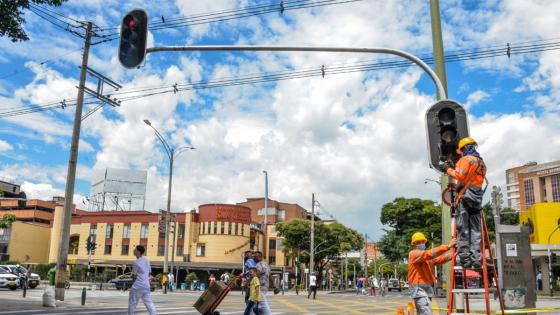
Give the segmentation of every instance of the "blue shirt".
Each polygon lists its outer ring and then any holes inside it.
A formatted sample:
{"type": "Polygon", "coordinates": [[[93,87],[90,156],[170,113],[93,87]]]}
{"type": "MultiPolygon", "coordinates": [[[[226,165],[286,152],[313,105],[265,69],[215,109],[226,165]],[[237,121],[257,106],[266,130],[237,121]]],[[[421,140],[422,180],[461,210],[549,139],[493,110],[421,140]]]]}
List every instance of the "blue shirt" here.
{"type": "Polygon", "coordinates": [[[250,258],[246,260],[244,266],[245,264],[245,270],[244,277],[248,279],[251,277],[251,273],[250,269],[256,267],[256,263],[255,263],[254,259],[250,258]]]}

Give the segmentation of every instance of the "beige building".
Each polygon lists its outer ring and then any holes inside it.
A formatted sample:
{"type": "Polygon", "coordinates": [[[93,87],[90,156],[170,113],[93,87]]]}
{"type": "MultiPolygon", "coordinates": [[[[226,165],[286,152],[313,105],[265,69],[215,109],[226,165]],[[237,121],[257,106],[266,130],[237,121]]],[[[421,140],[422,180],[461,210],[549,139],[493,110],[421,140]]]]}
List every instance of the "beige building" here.
{"type": "Polygon", "coordinates": [[[508,207],[516,209],[522,212],[525,211],[533,205],[539,203],[556,202],[560,202],[560,160],[551,162],[539,164],[535,162],[530,163],[514,168],[506,170],[507,195],[508,207]]]}

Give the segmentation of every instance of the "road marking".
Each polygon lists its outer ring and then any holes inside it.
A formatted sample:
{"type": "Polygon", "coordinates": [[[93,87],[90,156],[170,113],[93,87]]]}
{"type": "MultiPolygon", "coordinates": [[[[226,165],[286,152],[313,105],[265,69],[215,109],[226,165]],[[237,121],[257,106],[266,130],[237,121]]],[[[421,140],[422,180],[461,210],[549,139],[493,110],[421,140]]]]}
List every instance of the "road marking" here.
{"type": "Polygon", "coordinates": [[[323,301],[321,300],[312,300],[316,303],[322,304],[339,310],[345,312],[342,314],[368,314],[361,311],[353,310],[347,307],[341,306],[323,301]]]}
{"type": "Polygon", "coordinates": [[[300,306],[295,304],[288,301],[283,298],[278,298],[277,301],[299,312],[309,312],[308,310],[300,306]]]}

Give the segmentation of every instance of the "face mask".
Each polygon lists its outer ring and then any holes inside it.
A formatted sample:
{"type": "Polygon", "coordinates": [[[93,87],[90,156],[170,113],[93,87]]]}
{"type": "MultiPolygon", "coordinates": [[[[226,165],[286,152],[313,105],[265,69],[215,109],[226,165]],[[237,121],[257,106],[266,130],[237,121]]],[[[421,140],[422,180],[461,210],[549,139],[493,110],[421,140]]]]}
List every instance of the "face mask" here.
{"type": "Polygon", "coordinates": [[[421,250],[425,250],[426,249],[426,245],[424,244],[419,244],[418,246],[417,244],[417,249],[421,250]]]}

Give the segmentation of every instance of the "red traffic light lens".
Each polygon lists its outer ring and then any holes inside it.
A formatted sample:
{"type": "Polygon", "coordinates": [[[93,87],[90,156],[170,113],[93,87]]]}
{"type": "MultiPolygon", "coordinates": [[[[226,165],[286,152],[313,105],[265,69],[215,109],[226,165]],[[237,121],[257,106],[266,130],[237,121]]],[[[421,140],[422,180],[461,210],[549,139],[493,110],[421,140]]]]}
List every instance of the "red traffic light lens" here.
{"type": "Polygon", "coordinates": [[[122,23],[130,28],[134,28],[135,24],[134,16],[133,18],[131,15],[127,15],[124,19],[122,23]]]}

